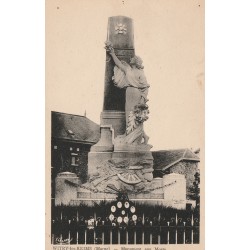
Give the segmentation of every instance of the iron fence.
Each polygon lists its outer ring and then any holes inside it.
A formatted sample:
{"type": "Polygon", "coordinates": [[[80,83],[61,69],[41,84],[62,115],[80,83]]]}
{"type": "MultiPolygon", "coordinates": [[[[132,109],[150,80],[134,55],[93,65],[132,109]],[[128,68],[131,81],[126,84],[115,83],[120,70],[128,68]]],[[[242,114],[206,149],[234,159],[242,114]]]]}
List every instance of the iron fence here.
{"type": "Polygon", "coordinates": [[[179,217],[176,212],[176,216],[169,221],[163,220],[162,219],[152,220],[143,217],[141,221],[130,221],[126,223],[111,222],[108,218],[102,221],[99,217],[97,220],[93,218],[93,223],[88,223],[88,220],[81,219],[76,216],[69,220],[61,215],[61,217],[53,218],[52,223],[52,244],[58,244],[62,245],[69,244],[141,244],[198,244],[200,240],[200,232],[199,219],[192,214],[191,217],[183,219],[179,217]]]}

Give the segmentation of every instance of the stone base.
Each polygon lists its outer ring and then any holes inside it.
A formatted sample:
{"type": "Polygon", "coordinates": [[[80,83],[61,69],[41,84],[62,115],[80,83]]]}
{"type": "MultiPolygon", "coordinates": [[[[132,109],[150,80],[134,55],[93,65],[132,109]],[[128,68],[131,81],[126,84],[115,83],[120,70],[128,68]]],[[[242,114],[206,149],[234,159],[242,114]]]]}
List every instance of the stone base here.
{"type": "Polygon", "coordinates": [[[96,144],[92,146],[90,151],[93,152],[112,152],[114,148],[113,143],[113,137],[114,131],[111,125],[101,125],[100,129],[101,135],[100,139],[99,140],[96,144]]]}
{"type": "Polygon", "coordinates": [[[116,140],[114,146],[114,151],[119,152],[125,152],[123,151],[132,152],[149,152],[152,147],[151,145],[147,144],[134,145],[132,144],[116,143],[116,140]]]}
{"type": "Polygon", "coordinates": [[[158,195],[158,197],[162,197],[163,200],[164,198],[164,193],[162,187],[162,178],[154,178],[151,183],[151,189],[155,189],[151,191],[151,195],[153,195],[157,197],[158,195]]]}
{"type": "Polygon", "coordinates": [[[126,123],[125,112],[121,111],[117,111],[107,110],[101,113],[101,125],[112,125],[112,127],[114,130],[114,137],[118,136],[116,135],[121,135],[125,133],[126,127],[126,123]]]}
{"type": "Polygon", "coordinates": [[[111,160],[112,156],[112,152],[89,152],[88,155],[88,174],[89,176],[94,175],[97,171],[97,165],[98,167],[101,163],[106,161],[111,160]]]}
{"type": "Polygon", "coordinates": [[[109,199],[116,199],[117,195],[115,194],[102,193],[98,193],[92,192],[82,188],[79,188],[77,194],[77,198],[80,200],[85,199],[83,200],[88,199],[98,199],[102,200],[109,199]]]}
{"type": "MultiPolygon", "coordinates": [[[[189,201],[178,201],[166,202],[164,199],[156,198],[149,199],[145,198],[135,198],[129,197],[129,199],[137,204],[148,205],[157,205],[166,207],[170,207],[182,210],[185,210],[186,208],[186,203],[189,201]]],[[[104,198],[106,199],[100,198],[83,198],[81,199],[75,199],[70,201],[69,206],[74,206],[87,205],[91,207],[95,205],[93,204],[99,204],[103,203],[104,199],[107,204],[112,202],[116,199],[114,198],[104,198]]],[[[194,209],[194,206],[192,206],[192,209],[194,209]]]]}
{"type": "MultiPolygon", "coordinates": [[[[179,209],[186,209],[186,204],[191,204],[192,209],[196,206],[195,201],[187,200],[186,199],[185,179],[182,175],[176,174],[171,174],[164,176],[164,178],[154,178],[151,182],[147,182],[149,186],[143,192],[139,191],[130,193],[128,190],[129,199],[137,202],[143,204],[149,204],[162,205],[166,207],[171,207],[179,209]]],[[[73,206],[83,204],[87,204],[91,201],[115,200],[118,194],[107,193],[103,193],[104,189],[102,190],[91,191],[87,188],[80,187],[80,181],[76,174],[68,172],[64,172],[58,174],[55,181],[56,183],[56,190],[55,205],[71,205],[73,206]]],[[[105,158],[111,158],[112,152],[90,152],[91,157],[93,166],[97,165],[93,162],[99,160],[100,162],[105,158]]],[[[134,168],[135,166],[131,166],[134,168]]]]}
{"type": "Polygon", "coordinates": [[[55,198],[55,205],[67,205],[71,202],[70,201],[77,198],[77,191],[78,187],[77,186],[79,185],[80,181],[79,177],[76,176],[76,174],[68,172],[64,172],[58,174],[55,180],[56,189],[55,198]],[[67,180],[71,182],[72,184],[67,183],[67,180]]]}
{"type": "Polygon", "coordinates": [[[147,164],[147,163],[153,166],[153,157],[151,152],[149,151],[139,151],[135,152],[129,151],[114,151],[112,155],[112,160],[114,160],[116,162],[122,161],[126,160],[134,162],[139,162],[147,164]]]}
{"type": "Polygon", "coordinates": [[[172,200],[182,201],[186,200],[186,182],[185,175],[173,173],[172,174],[164,175],[162,180],[163,182],[163,186],[166,186],[163,188],[164,194],[164,199],[170,202],[174,201],[172,200]]]}
{"type": "MultiPolygon", "coordinates": [[[[112,199],[112,200],[116,199],[117,195],[115,194],[99,193],[89,192],[88,190],[84,189],[79,189],[77,193],[77,199],[80,200],[97,199],[101,200],[112,199]]],[[[153,193],[146,193],[130,194],[129,197],[130,199],[135,200],[146,200],[144,199],[152,200],[150,199],[154,200],[155,199],[164,200],[164,194],[162,193],[155,193],[151,192],[153,193]]]]}
{"type": "Polygon", "coordinates": [[[153,178],[153,160],[152,153],[149,151],[140,151],[136,152],[128,151],[114,151],[112,155],[112,161],[118,165],[126,165],[130,167],[133,166],[141,166],[142,168],[141,170],[137,171],[136,175],[137,174],[139,178],[143,181],[145,180],[150,182],[153,178]]]}

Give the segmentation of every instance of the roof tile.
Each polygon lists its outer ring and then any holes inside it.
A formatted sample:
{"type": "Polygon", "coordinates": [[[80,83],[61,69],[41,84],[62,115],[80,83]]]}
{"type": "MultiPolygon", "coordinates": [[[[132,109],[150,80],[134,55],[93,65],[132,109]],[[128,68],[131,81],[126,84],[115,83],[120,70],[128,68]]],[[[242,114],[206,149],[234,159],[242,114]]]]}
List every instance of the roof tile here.
{"type": "Polygon", "coordinates": [[[91,142],[95,143],[99,140],[100,136],[100,126],[84,116],[69,114],[57,112],[52,111],[51,116],[52,114],[52,136],[53,138],[78,141],[91,142]]]}

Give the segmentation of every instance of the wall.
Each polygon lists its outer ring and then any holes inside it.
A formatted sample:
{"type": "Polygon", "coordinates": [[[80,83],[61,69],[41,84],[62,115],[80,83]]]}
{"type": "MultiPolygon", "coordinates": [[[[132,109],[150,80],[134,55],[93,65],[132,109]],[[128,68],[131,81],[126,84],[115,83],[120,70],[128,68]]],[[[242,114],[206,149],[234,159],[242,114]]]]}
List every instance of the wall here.
{"type": "Polygon", "coordinates": [[[197,162],[187,161],[182,161],[178,163],[171,167],[170,166],[169,172],[172,173],[176,173],[185,175],[186,181],[187,193],[187,197],[188,199],[191,193],[191,188],[193,185],[194,180],[195,182],[195,176],[194,176],[197,171],[198,167],[198,166],[197,162]]]}
{"type": "Polygon", "coordinates": [[[90,150],[90,145],[83,144],[71,142],[67,142],[58,140],[53,140],[51,144],[51,165],[52,169],[51,174],[52,174],[51,178],[52,182],[52,196],[53,198],[55,193],[54,186],[54,181],[58,173],[65,172],[70,172],[74,173],[79,177],[80,177],[81,182],[85,182],[87,181],[88,159],[88,153],[90,150]],[[76,161],[75,160],[76,165],[72,165],[72,156],[74,156],[76,161]],[[76,155],[71,155],[73,154],[78,154],[76,155]],[[56,146],[57,148],[54,147],[56,146]]]}

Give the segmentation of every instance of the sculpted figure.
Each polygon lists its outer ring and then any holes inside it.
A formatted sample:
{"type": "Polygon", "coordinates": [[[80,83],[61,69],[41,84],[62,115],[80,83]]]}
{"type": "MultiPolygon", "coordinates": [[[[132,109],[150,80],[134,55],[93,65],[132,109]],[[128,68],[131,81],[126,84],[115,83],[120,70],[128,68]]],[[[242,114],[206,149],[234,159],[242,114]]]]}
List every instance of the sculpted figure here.
{"type": "Polygon", "coordinates": [[[109,52],[115,63],[113,80],[115,85],[119,88],[126,88],[126,100],[125,104],[126,122],[126,132],[123,136],[118,136],[115,141],[115,145],[120,144],[147,145],[149,137],[145,133],[143,127],[143,122],[147,120],[149,112],[146,103],[148,100],[147,98],[149,85],[144,74],[142,62],[141,57],[135,56],[130,60],[130,64],[127,63],[118,59],[110,42],[106,42],[105,49],[109,52]]]}
{"type": "Polygon", "coordinates": [[[127,63],[118,59],[110,42],[106,42],[106,46],[105,48],[110,54],[113,59],[115,64],[113,80],[115,85],[119,88],[126,88],[126,101],[125,105],[126,119],[128,125],[128,121],[129,113],[134,110],[134,107],[139,104],[145,104],[148,100],[147,98],[149,85],[144,74],[143,68],[144,68],[142,64],[143,62],[141,58],[137,56],[135,56],[130,60],[130,64],[127,63]]]}
{"type": "Polygon", "coordinates": [[[149,137],[145,134],[143,126],[143,122],[147,120],[148,118],[149,111],[148,110],[148,106],[145,104],[139,104],[134,107],[134,111],[130,111],[128,122],[126,130],[126,135],[124,138],[124,142],[128,144],[147,144],[148,142],[149,137]]]}

